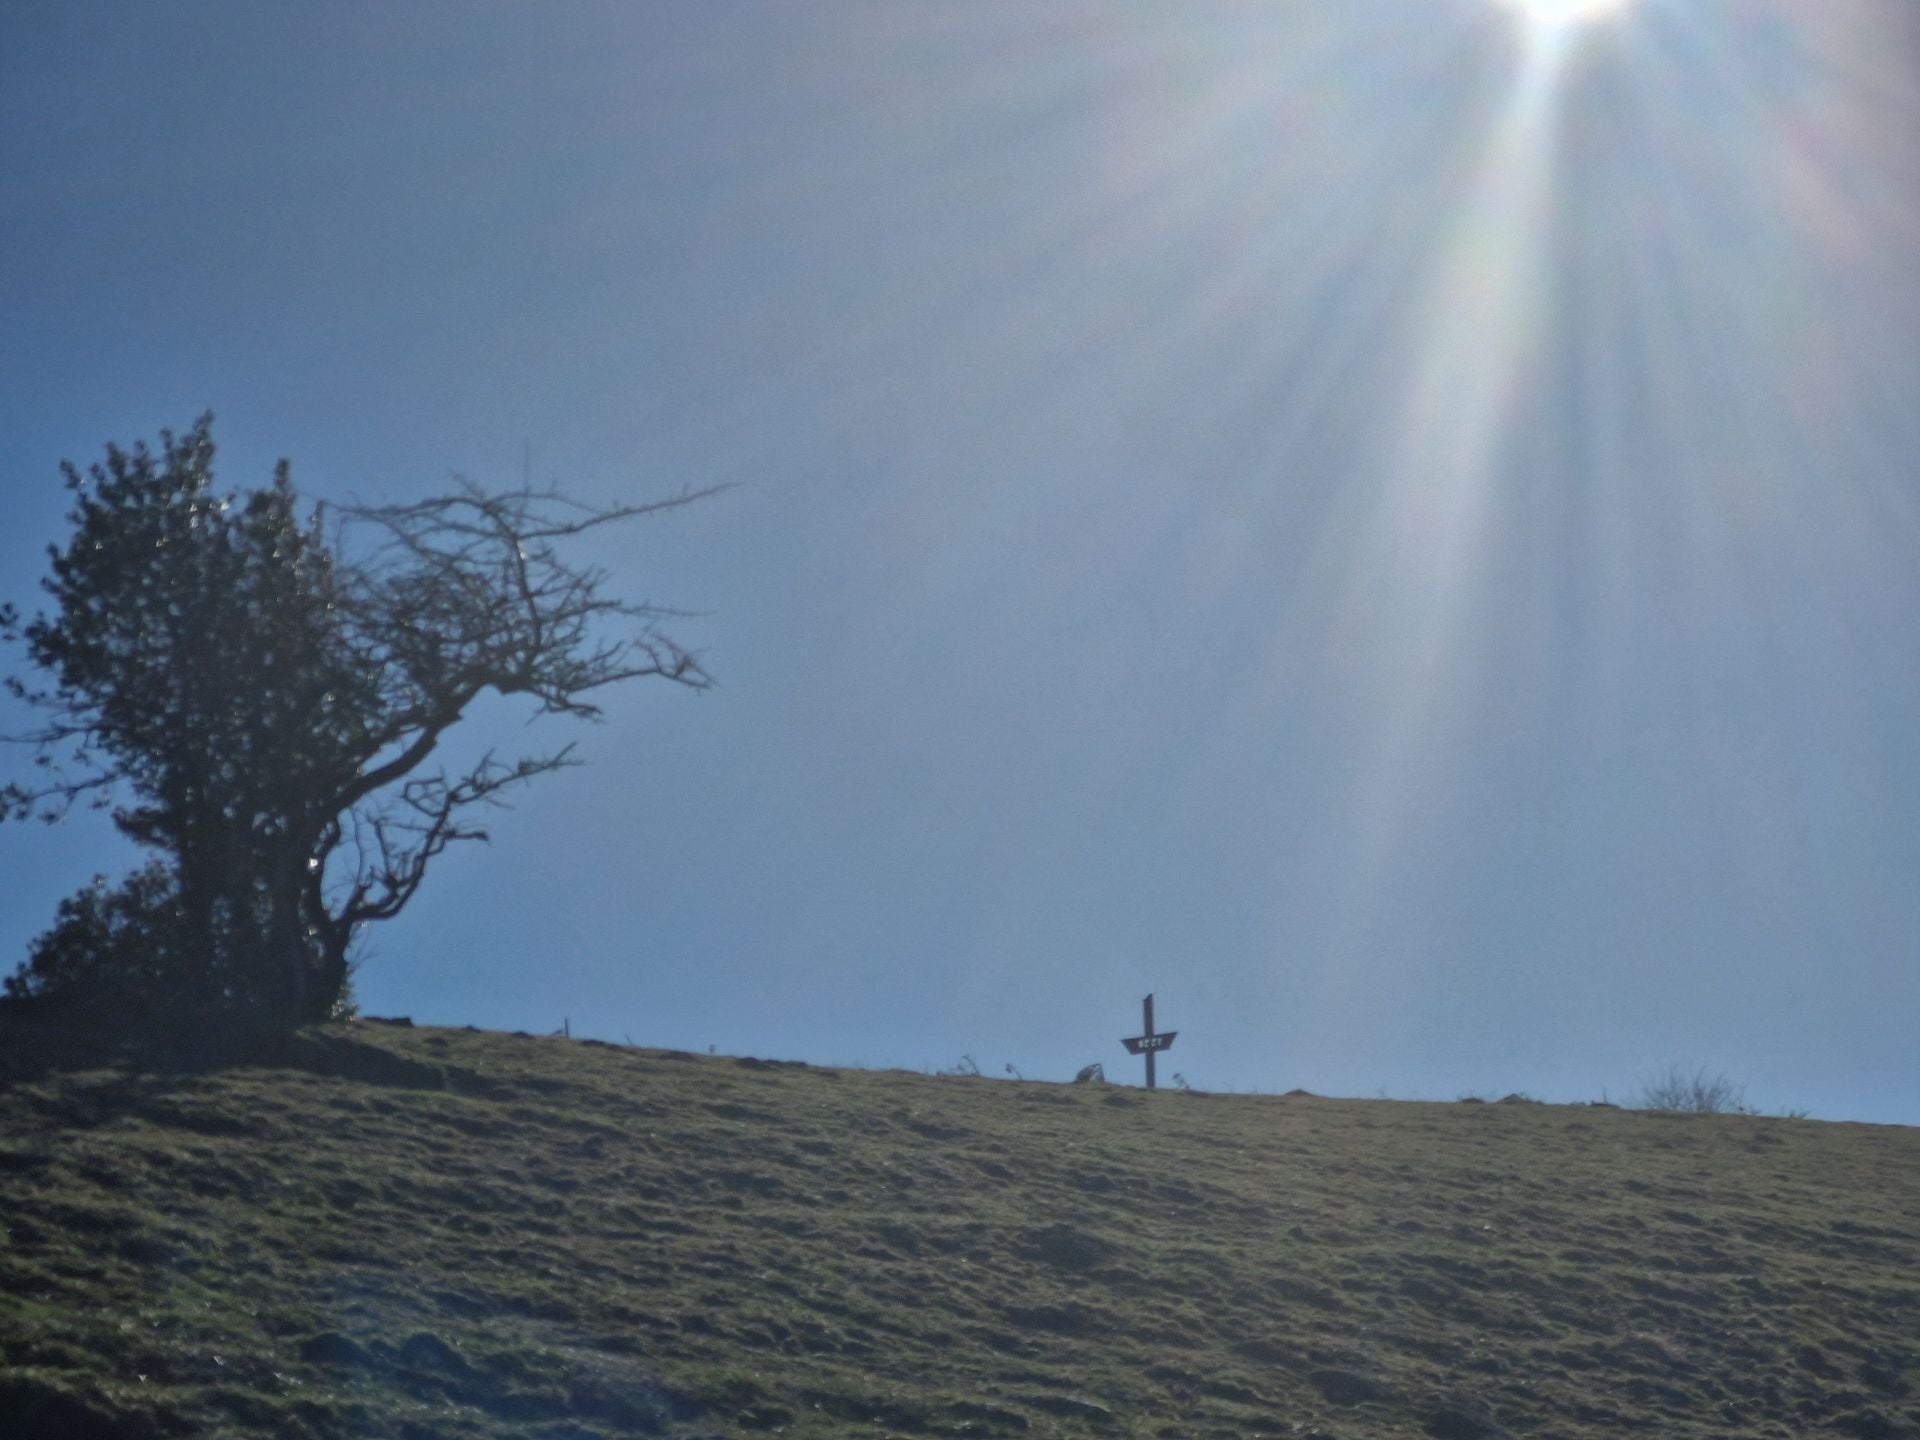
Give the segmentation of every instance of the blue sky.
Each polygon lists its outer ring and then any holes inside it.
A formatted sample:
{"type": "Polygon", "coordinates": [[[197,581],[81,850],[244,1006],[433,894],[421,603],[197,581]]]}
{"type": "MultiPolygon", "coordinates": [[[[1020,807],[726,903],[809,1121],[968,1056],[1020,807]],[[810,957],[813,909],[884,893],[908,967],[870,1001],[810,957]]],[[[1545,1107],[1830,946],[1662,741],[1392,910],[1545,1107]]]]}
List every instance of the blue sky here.
{"type": "MultiPolygon", "coordinates": [[[[1674,1063],[1726,1072],[1763,1108],[1920,1123],[1920,475],[1916,17],[1900,0],[1634,0],[1576,22],[1489,0],[1283,0],[1274,4],[27,4],[0,10],[0,594],[29,603],[65,508],[57,467],[214,411],[224,485],[262,484],[282,454],[311,497],[402,498],[464,475],[618,502],[727,482],[731,492],[627,532],[600,552],[628,592],[700,612],[676,627],[721,681],[708,695],[633,686],[579,739],[588,765],[524,793],[485,846],[448,854],[406,916],[375,931],[358,990],[369,1012],[819,1061],[1067,1075],[1093,1059],[1135,1077],[1119,1046],[1148,990],[1180,1042],[1162,1066],[1199,1086],[1446,1099],[1468,1092],[1593,1099],[1674,1063]]],[[[128,859],[100,824],[0,828],[0,957],[18,957],[66,892],[128,859]]],[[[519,739],[521,716],[488,713],[474,733],[519,739]]]]}

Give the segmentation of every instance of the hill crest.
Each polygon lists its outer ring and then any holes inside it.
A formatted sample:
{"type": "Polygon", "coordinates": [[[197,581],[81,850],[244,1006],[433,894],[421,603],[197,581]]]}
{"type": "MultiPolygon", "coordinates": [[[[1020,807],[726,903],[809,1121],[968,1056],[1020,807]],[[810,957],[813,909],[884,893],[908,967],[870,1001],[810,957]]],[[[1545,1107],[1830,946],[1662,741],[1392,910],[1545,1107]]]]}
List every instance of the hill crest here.
{"type": "Polygon", "coordinates": [[[307,1032],[274,1063],[174,1074],[111,1070],[46,1075],[0,1088],[0,1417],[91,1440],[207,1434],[585,1439],[635,1434],[1409,1436],[1480,1440],[1506,1435],[1920,1436],[1920,1130],[1742,1116],[1678,1117],[1591,1107],[1447,1104],[1187,1093],[837,1069],[528,1037],[357,1024],[307,1032]]]}

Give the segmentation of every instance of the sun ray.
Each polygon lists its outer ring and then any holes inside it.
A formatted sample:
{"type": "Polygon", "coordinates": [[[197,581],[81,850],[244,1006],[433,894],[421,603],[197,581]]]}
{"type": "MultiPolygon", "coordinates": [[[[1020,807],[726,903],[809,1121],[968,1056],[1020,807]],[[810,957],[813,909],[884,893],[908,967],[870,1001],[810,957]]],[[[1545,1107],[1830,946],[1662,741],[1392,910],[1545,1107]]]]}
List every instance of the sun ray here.
{"type": "Polygon", "coordinates": [[[1478,681],[1475,653],[1479,580],[1502,508],[1501,453],[1539,350],[1548,301],[1554,178],[1555,67],[1531,49],[1513,76],[1506,100],[1487,133],[1429,267],[1409,336],[1410,365],[1396,423],[1386,432],[1383,474],[1365,549],[1350,574],[1345,617],[1357,642],[1374,650],[1382,686],[1355,736],[1368,758],[1356,769],[1366,777],[1353,816],[1350,916],[1368,913],[1365,892],[1377,891],[1399,856],[1423,795],[1448,782],[1436,769],[1459,749],[1478,681]]]}
{"type": "Polygon", "coordinates": [[[1520,32],[1530,78],[1537,79],[1558,69],[1575,39],[1583,32],[1623,19],[1634,6],[1637,0],[1496,0],[1509,13],[1520,32]]]}
{"type": "Polygon", "coordinates": [[[1560,31],[1613,18],[1629,9],[1634,0],[1501,0],[1523,25],[1535,30],[1560,31]]]}

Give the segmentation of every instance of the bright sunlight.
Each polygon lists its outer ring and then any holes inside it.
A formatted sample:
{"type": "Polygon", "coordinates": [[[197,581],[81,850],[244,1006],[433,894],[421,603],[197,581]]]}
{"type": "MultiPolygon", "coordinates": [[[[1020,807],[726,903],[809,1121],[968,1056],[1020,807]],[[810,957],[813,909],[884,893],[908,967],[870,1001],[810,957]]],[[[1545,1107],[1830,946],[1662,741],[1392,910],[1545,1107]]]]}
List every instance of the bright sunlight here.
{"type": "Polygon", "coordinates": [[[1556,58],[1578,33],[1605,22],[1620,19],[1633,5],[1636,0],[1496,0],[1512,15],[1535,62],[1556,58]]]}
{"type": "Polygon", "coordinates": [[[1537,30],[1560,31],[1576,26],[1600,21],[1619,14],[1628,9],[1633,0],[1501,0],[1524,24],[1537,30]]]}

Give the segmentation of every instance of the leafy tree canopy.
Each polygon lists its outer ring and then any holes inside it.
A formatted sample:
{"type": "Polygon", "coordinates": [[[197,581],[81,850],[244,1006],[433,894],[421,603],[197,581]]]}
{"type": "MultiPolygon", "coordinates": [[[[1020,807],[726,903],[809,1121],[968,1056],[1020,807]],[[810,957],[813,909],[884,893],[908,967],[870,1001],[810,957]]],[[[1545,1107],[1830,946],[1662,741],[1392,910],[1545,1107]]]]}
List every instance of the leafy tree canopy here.
{"type": "Polygon", "coordinates": [[[100,882],[70,899],[6,991],[14,999],[107,1005],[125,1019],[161,1003],[241,1014],[269,1029],[323,1018],[344,994],[351,941],[365,923],[398,915],[418,889],[432,860],[455,841],[486,838],[472,814],[511,787],[571,763],[572,747],[451,766],[436,759],[443,738],[484,693],[531,697],[540,713],[596,719],[599,690],[649,676],[697,689],[710,683],[697,658],[658,629],[667,612],[608,593],[606,574],[565,553],[587,531],[688,504],[706,491],[625,507],[591,508],[550,489],[489,493],[467,483],[417,503],[316,508],[303,520],[284,460],[266,488],[229,495],[215,491],[210,415],[182,435],[163,431],[160,449],[113,447],[85,473],[66,464],[72,538],[52,550],[51,611],[28,620],[0,606],[0,637],[22,643],[42,683],[9,676],[6,687],[42,717],[29,735],[39,778],[0,788],[0,818],[59,818],[81,801],[103,806],[126,835],[159,858],[112,890],[100,882]]]}

